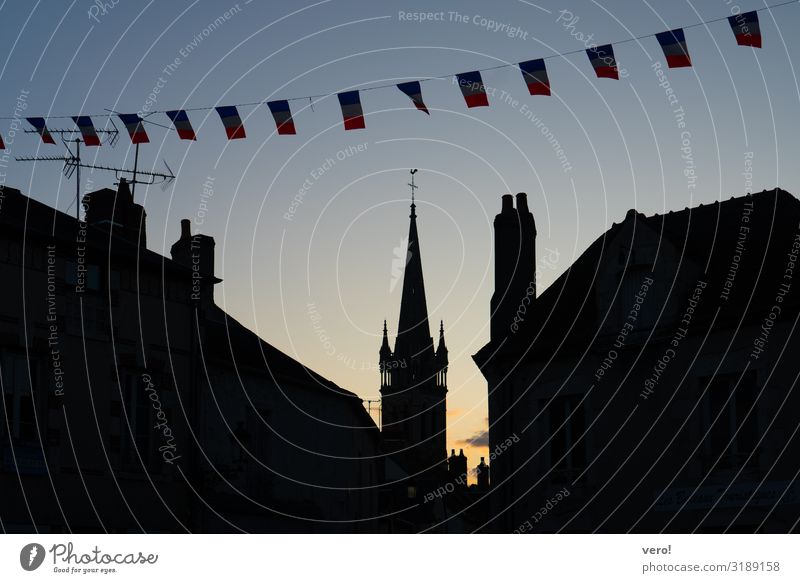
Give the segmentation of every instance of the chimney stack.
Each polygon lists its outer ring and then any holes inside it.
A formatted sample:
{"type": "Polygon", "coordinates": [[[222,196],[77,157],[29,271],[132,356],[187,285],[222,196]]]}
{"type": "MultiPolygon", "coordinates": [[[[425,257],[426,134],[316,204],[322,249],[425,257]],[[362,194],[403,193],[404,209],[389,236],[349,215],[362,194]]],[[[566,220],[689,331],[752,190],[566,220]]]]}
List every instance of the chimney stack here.
{"type": "Polygon", "coordinates": [[[519,328],[519,323],[512,331],[512,326],[515,322],[514,318],[523,303],[523,299],[528,298],[525,304],[526,310],[535,298],[535,246],[536,230],[534,218],[528,207],[527,197],[526,193],[517,193],[516,198],[517,209],[514,208],[514,197],[510,194],[503,194],[501,212],[494,218],[495,244],[495,289],[491,300],[490,333],[492,342],[500,341],[519,328]]]}
{"type": "Polygon", "coordinates": [[[181,237],[171,246],[171,256],[174,261],[186,267],[191,271],[188,293],[188,299],[195,301],[213,302],[214,284],[219,281],[214,275],[215,263],[215,242],[213,237],[201,234],[191,235],[191,221],[187,219],[181,219],[181,237]]]}

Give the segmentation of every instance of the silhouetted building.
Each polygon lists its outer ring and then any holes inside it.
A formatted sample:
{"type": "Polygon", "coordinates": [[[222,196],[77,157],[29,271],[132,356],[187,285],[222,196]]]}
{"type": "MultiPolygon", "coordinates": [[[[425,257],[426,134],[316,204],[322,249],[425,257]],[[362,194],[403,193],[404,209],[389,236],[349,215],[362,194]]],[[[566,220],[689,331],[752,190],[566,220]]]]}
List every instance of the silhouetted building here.
{"type": "Polygon", "coordinates": [[[694,532],[784,532],[795,530],[800,516],[800,490],[796,484],[800,451],[797,434],[800,404],[797,388],[798,365],[793,356],[800,348],[795,327],[800,311],[798,256],[800,252],[800,201],[779,189],[649,217],[632,210],[587,248],[539,297],[535,297],[533,248],[535,231],[516,216],[528,213],[519,196],[516,211],[506,195],[496,223],[496,280],[490,342],[473,357],[488,381],[491,466],[492,529],[504,532],[694,532]]]}
{"type": "Polygon", "coordinates": [[[246,329],[214,303],[214,242],[212,237],[190,233],[190,221],[182,221],[180,238],[172,247],[172,260],[146,249],[145,210],[134,202],[124,180],[116,191],[105,189],[85,196],[86,221],[79,221],[6,187],[0,193],[0,366],[3,396],[0,438],[0,514],[5,532],[228,532],[322,532],[378,531],[378,485],[383,479],[383,465],[379,463],[380,434],[358,397],[318,375],[246,329]]]}
{"type": "Polygon", "coordinates": [[[446,402],[448,355],[445,343],[443,322],[440,326],[438,346],[435,350],[429,326],[419,239],[416,220],[416,206],[412,200],[407,251],[397,337],[393,351],[390,346],[387,327],[384,321],[383,341],[379,354],[381,380],[382,442],[385,451],[412,477],[421,476],[427,473],[446,473],[446,402]]]}
{"type": "Polygon", "coordinates": [[[453,448],[451,455],[448,459],[448,473],[450,481],[452,481],[456,487],[462,487],[466,488],[468,475],[467,466],[467,458],[464,453],[462,448],[457,456],[453,448]]]}
{"type": "Polygon", "coordinates": [[[485,458],[481,456],[479,465],[476,468],[477,486],[480,490],[485,491],[489,490],[490,484],[490,470],[489,466],[485,462],[485,458]]]}

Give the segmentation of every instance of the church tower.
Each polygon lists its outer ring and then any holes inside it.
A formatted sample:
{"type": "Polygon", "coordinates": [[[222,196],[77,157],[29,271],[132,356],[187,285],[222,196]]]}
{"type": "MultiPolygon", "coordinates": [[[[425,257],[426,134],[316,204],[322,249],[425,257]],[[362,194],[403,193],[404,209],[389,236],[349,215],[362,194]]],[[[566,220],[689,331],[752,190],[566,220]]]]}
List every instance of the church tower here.
{"type": "Polygon", "coordinates": [[[394,350],[389,345],[388,330],[385,321],[380,357],[382,412],[382,438],[384,447],[409,474],[413,475],[443,468],[447,462],[446,439],[446,404],[448,353],[445,343],[443,323],[440,323],[438,344],[435,350],[429,325],[414,197],[414,174],[417,170],[411,170],[412,180],[409,185],[412,191],[408,244],[397,335],[394,350]]]}

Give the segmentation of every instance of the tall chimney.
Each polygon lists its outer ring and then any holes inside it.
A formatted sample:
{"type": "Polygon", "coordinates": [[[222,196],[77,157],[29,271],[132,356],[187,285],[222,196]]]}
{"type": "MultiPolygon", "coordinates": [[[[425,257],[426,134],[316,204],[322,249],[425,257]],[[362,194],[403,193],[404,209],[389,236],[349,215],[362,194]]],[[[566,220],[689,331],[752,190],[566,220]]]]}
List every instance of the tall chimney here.
{"type": "Polygon", "coordinates": [[[501,211],[494,219],[495,243],[495,289],[491,300],[490,333],[492,341],[500,341],[514,331],[512,325],[524,298],[533,290],[533,296],[526,304],[525,310],[535,297],[535,243],[536,231],[534,219],[528,208],[526,193],[516,194],[517,209],[514,208],[514,197],[509,194],[503,195],[501,211]]]}
{"type": "Polygon", "coordinates": [[[191,235],[191,221],[187,219],[181,219],[181,238],[171,246],[171,256],[174,261],[188,268],[191,272],[189,278],[187,293],[189,300],[198,301],[209,301],[213,302],[214,284],[218,281],[214,274],[215,264],[215,242],[213,237],[201,234],[191,235]]]}

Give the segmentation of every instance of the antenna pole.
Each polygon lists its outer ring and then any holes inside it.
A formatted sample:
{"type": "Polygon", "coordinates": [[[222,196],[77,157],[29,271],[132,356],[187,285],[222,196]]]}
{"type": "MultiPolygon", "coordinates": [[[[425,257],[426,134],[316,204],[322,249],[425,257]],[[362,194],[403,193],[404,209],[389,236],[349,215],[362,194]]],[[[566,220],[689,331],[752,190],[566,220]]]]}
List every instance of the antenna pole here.
{"type": "Polygon", "coordinates": [[[131,190],[132,197],[135,201],[135,192],[137,180],[138,161],[139,155],[139,142],[135,146],[135,157],[133,170],[132,191],[131,190]]]}
{"type": "Polygon", "coordinates": [[[76,220],[80,221],[80,192],[81,184],[80,153],[80,146],[81,140],[76,138],[75,140],[76,144],[76,160],[77,164],[76,173],[76,220]]]}

